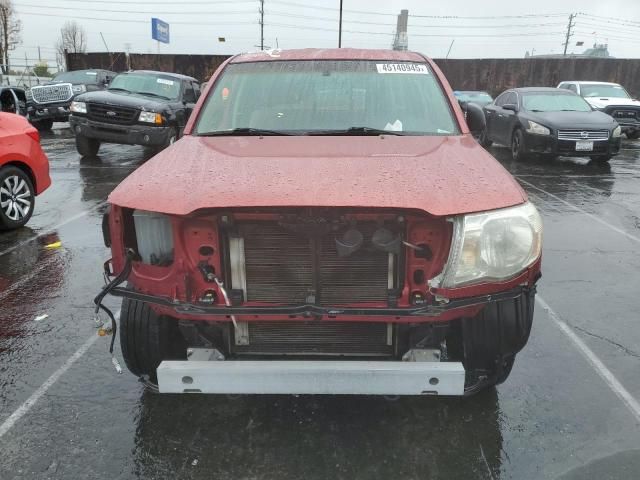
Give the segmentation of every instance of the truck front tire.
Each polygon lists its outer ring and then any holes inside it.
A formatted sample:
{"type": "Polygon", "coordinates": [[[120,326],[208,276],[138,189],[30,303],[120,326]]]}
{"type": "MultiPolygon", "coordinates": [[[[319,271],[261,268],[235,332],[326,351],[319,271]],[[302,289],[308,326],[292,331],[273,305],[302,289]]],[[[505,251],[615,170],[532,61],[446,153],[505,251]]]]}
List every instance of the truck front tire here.
{"type": "Polygon", "coordinates": [[[489,387],[503,383],[510,374],[517,354],[527,343],[531,330],[535,297],[533,292],[529,292],[515,299],[489,303],[474,318],[463,318],[453,326],[451,335],[447,342],[447,348],[454,360],[462,361],[467,375],[465,390],[468,395],[489,387]]]}
{"type": "Polygon", "coordinates": [[[46,120],[42,120],[34,121],[32,123],[33,125],[37,130],[42,132],[51,130],[53,125],[53,120],[51,119],[44,119],[46,120]]]}
{"type": "Polygon", "coordinates": [[[640,138],[640,130],[630,130],[626,132],[626,135],[628,139],[632,139],[634,140],[640,138]]]}
{"type": "Polygon", "coordinates": [[[85,157],[92,157],[96,156],[99,150],[101,143],[99,140],[86,137],[78,133],[75,138],[76,147],[79,154],[85,157]]]}
{"type": "Polygon", "coordinates": [[[156,314],[147,303],[124,298],[122,304],[120,319],[120,341],[122,353],[125,363],[130,372],[137,376],[148,376],[152,382],[157,382],[156,369],[163,360],[186,359],[186,347],[182,336],[179,331],[177,321],[173,318],[156,314]]]}

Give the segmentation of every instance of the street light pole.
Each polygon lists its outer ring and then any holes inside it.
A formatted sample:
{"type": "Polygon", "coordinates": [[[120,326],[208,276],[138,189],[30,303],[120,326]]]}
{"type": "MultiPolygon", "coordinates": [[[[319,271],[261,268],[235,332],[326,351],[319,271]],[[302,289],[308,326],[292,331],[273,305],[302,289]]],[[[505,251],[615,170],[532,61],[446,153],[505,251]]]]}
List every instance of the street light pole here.
{"type": "Polygon", "coordinates": [[[343,0],[340,0],[339,22],[339,33],[338,44],[338,48],[341,48],[342,27],[342,20],[343,4],[343,0]]]}

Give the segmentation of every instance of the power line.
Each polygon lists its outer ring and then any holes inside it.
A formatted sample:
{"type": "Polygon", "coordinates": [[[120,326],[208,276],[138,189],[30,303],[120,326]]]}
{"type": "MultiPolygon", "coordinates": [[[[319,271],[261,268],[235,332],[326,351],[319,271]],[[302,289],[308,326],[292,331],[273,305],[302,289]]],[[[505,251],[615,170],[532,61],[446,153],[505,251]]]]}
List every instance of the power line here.
{"type": "Polygon", "coordinates": [[[600,19],[609,23],[617,23],[630,24],[635,25],[640,27],[640,21],[637,21],[619,18],[613,17],[602,16],[592,15],[587,13],[579,12],[580,15],[596,19],[600,19]]]}
{"type": "MultiPolygon", "coordinates": [[[[630,43],[640,43],[640,39],[637,37],[630,37],[620,36],[605,34],[605,38],[610,39],[622,41],[630,43]]],[[[580,31],[575,33],[588,36],[590,35],[594,35],[594,32],[584,32],[580,31]]]]}
{"type": "MultiPolygon", "coordinates": [[[[497,38],[514,37],[541,36],[540,32],[531,33],[507,34],[436,34],[412,34],[412,37],[443,37],[450,38],[455,37],[466,38],[488,38],[495,37],[497,38]]],[[[394,33],[365,31],[343,30],[346,33],[358,34],[379,35],[394,36],[394,33]]],[[[337,29],[318,27],[304,26],[305,30],[315,30],[336,32],[337,29]]],[[[277,26],[287,28],[300,28],[300,25],[296,25],[280,23],[270,23],[269,25],[277,26]]],[[[545,35],[561,35],[565,33],[560,31],[558,32],[546,32],[545,35]]]]}
{"type": "Polygon", "coordinates": [[[631,30],[614,28],[615,27],[608,27],[596,24],[590,23],[581,22],[577,25],[580,27],[584,27],[595,28],[599,30],[607,31],[617,33],[627,33],[633,35],[638,35],[640,32],[631,30]]]}
{"type": "MultiPolygon", "coordinates": [[[[512,15],[477,16],[427,15],[418,15],[410,14],[409,17],[419,18],[442,19],[504,19],[527,18],[549,18],[566,16],[566,13],[555,13],[553,14],[534,14],[512,15]]],[[[270,3],[298,7],[319,10],[338,11],[337,8],[301,4],[299,3],[281,0],[271,0],[270,3]]],[[[373,11],[344,9],[345,12],[361,14],[378,15],[396,17],[396,13],[377,12],[373,11]]]]}
{"type": "MultiPolygon", "coordinates": [[[[149,19],[144,20],[106,18],[83,16],[56,14],[17,11],[18,15],[53,17],[72,19],[95,20],[123,23],[149,24],[149,19]]],[[[226,26],[249,25],[255,25],[258,23],[254,21],[240,22],[226,22],[222,23],[200,22],[178,21],[172,21],[171,25],[190,25],[213,26],[226,26]]]]}
{"type": "MultiPolygon", "coordinates": [[[[218,1],[206,0],[188,0],[189,5],[205,5],[240,4],[249,4],[247,3],[255,4],[256,0],[222,0],[218,1]]],[[[62,0],[64,4],[71,3],[94,4],[105,4],[109,5],[118,4],[130,5],[133,3],[129,0],[62,0]]],[[[156,6],[160,5],[184,7],[183,5],[177,5],[176,0],[171,0],[167,1],[157,0],[146,1],[136,0],[135,5],[145,5],[156,6]]],[[[18,1],[14,6],[23,6],[18,1]]]]}
{"type": "Polygon", "coordinates": [[[157,15],[163,14],[178,15],[196,15],[200,14],[223,15],[250,14],[255,12],[251,11],[194,11],[184,12],[186,11],[176,12],[158,11],[154,10],[153,12],[147,11],[118,10],[108,9],[102,9],[78,7],[48,6],[42,7],[42,5],[26,4],[20,4],[19,7],[37,8],[41,9],[42,8],[57,10],[70,10],[74,11],[79,10],[83,10],[91,12],[110,13],[116,13],[139,14],[148,15],[152,14],[157,15]]]}
{"type": "MultiPolygon", "coordinates": [[[[507,28],[534,28],[555,26],[564,26],[566,23],[539,23],[496,25],[438,25],[409,23],[411,28],[426,28],[431,29],[435,28],[442,29],[442,28],[449,29],[484,29],[507,28]]],[[[268,16],[277,16],[295,18],[309,19],[317,21],[324,21],[335,22],[336,18],[326,17],[322,17],[300,14],[294,14],[287,12],[275,11],[269,10],[268,16]]],[[[396,27],[395,23],[380,22],[356,20],[342,20],[345,23],[396,27]]]]}
{"type": "MultiPolygon", "coordinates": [[[[609,29],[617,31],[620,31],[620,29],[628,31],[632,33],[636,34],[640,33],[638,30],[632,30],[635,29],[640,29],[640,26],[634,27],[636,26],[621,26],[613,24],[607,23],[586,23],[581,21],[579,25],[587,25],[594,26],[605,29],[609,29]]],[[[597,20],[587,19],[590,22],[598,22],[597,20]]]]}

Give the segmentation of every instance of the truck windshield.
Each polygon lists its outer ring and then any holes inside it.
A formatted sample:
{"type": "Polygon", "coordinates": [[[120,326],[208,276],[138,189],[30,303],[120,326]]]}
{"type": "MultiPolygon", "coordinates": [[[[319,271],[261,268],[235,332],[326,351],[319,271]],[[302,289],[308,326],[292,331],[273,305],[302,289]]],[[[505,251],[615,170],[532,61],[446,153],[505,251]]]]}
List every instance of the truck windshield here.
{"type": "Polygon", "coordinates": [[[116,76],[109,86],[109,90],[127,91],[127,92],[159,97],[170,99],[175,99],[179,96],[180,90],[180,81],[167,76],[150,74],[134,73],[124,73],[116,76]]]}
{"type": "Polygon", "coordinates": [[[57,75],[53,78],[53,82],[58,83],[87,84],[96,84],[98,81],[98,75],[96,71],[90,70],[82,70],[76,71],[64,72],[57,75]]]}
{"type": "Polygon", "coordinates": [[[427,64],[420,63],[373,61],[267,61],[229,65],[224,71],[206,101],[197,121],[196,135],[236,134],[263,131],[267,134],[282,132],[297,134],[330,134],[369,135],[387,131],[395,134],[432,135],[453,135],[459,132],[449,104],[438,81],[427,64]]]}
{"type": "Polygon", "coordinates": [[[602,97],[625,98],[630,98],[630,96],[622,86],[607,84],[580,84],[581,95],[584,97],[602,97]]]}
{"type": "Polygon", "coordinates": [[[538,94],[527,94],[523,96],[523,106],[525,110],[536,112],[571,111],[587,112],[592,110],[589,104],[580,96],[571,94],[542,93],[538,94]]]}

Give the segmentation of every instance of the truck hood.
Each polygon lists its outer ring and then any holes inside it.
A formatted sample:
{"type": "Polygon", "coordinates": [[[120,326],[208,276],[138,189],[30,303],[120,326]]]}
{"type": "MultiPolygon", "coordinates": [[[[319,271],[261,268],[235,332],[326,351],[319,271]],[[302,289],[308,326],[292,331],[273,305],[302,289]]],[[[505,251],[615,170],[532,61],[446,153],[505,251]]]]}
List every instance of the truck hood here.
{"type": "Polygon", "coordinates": [[[459,136],[338,136],[284,136],[206,137],[186,136],[141,166],[118,186],[108,198],[111,203],[119,206],[178,215],[185,215],[204,208],[262,207],[380,207],[423,210],[437,217],[501,208],[523,203],[526,195],[514,178],[469,135],[459,136]]]}
{"type": "Polygon", "coordinates": [[[604,97],[585,97],[585,100],[595,108],[603,108],[611,105],[622,106],[634,106],[640,108],[640,101],[635,99],[626,98],[604,97]]]}
{"type": "Polygon", "coordinates": [[[101,90],[84,93],[75,97],[75,101],[92,102],[107,105],[130,107],[150,111],[161,111],[166,105],[168,101],[163,99],[155,99],[148,96],[124,92],[116,91],[101,90]]]}

